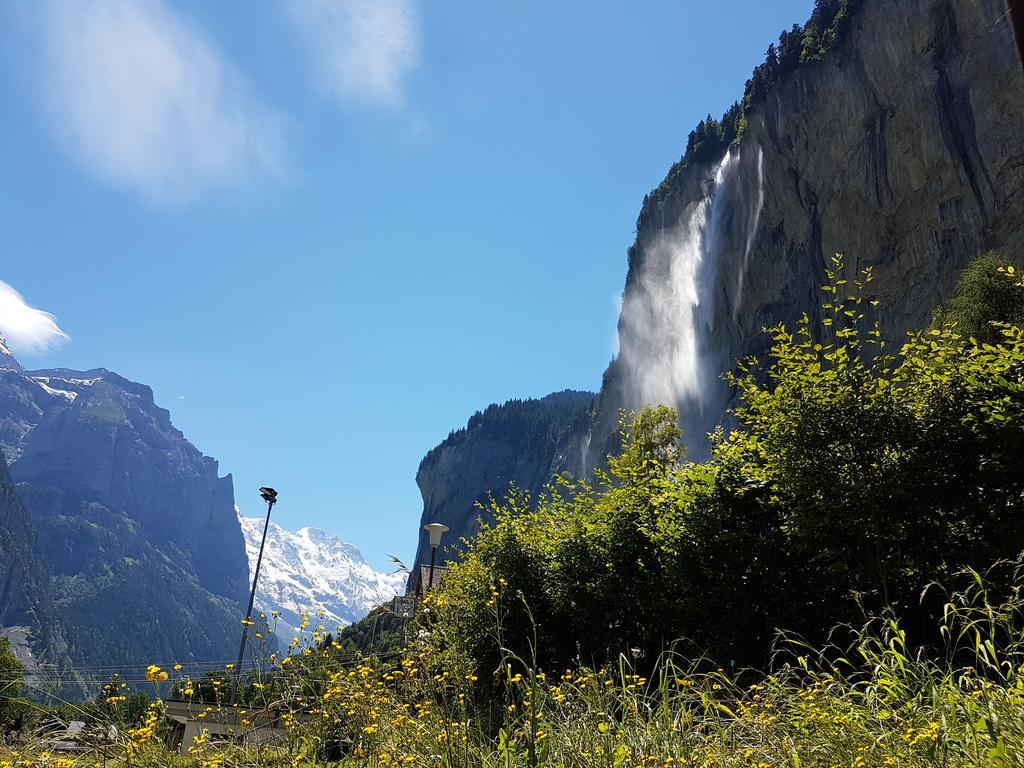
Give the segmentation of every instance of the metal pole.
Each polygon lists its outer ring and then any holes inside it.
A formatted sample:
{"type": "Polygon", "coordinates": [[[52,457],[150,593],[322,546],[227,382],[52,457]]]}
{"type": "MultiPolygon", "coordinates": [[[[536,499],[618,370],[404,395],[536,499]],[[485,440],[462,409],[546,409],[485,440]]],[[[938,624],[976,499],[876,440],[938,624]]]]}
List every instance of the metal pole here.
{"type": "Polygon", "coordinates": [[[432,545],[431,552],[431,560],[429,574],[429,578],[428,591],[432,590],[434,581],[435,563],[436,553],[437,547],[432,545]]]}
{"type": "Polygon", "coordinates": [[[240,646],[237,663],[235,669],[235,684],[232,691],[232,705],[235,701],[247,638],[248,627],[250,623],[261,563],[272,509],[276,500],[268,500],[268,507],[266,519],[252,585],[246,616],[244,621],[240,646]]]}

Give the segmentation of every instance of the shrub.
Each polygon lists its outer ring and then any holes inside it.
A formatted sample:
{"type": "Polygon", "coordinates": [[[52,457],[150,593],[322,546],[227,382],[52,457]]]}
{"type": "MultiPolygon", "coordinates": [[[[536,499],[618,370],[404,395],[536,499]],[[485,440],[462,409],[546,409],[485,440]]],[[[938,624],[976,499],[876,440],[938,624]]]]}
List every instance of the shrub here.
{"type": "Polygon", "coordinates": [[[464,653],[485,669],[494,667],[504,645],[527,657],[533,629],[522,604],[529,604],[536,623],[536,654],[542,668],[557,669],[577,658],[596,664],[632,650],[649,660],[683,638],[717,658],[738,664],[765,664],[776,628],[785,627],[820,640],[826,627],[859,620],[865,611],[893,610],[916,626],[927,625],[927,610],[916,598],[924,584],[966,565],[977,567],[1024,550],[1024,378],[1024,330],[1004,326],[1001,345],[984,344],[946,326],[911,335],[898,355],[890,355],[876,325],[869,323],[871,270],[850,280],[838,256],[830,271],[820,329],[806,315],[796,329],[771,328],[772,346],[766,364],[749,359],[729,378],[738,395],[737,429],[715,436],[712,461],[702,466],[682,462],[673,410],[649,407],[625,421],[624,451],[590,482],[558,481],[536,504],[516,490],[487,509],[498,522],[484,529],[461,561],[452,567],[428,617],[433,639],[441,650],[464,653]]]}

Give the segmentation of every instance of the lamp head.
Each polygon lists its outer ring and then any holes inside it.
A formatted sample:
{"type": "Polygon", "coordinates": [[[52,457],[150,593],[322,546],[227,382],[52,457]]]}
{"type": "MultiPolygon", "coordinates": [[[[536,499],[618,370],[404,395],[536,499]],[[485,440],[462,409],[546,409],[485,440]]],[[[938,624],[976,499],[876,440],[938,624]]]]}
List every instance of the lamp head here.
{"type": "Polygon", "coordinates": [[[429,534],[431,548],[439,546],[442,537],[444,533],[451,529],[447,526],[440,523],[430,523],[424,526],[424,528],[429,534]]]}
{"type": "Polygon", "coordinates": [[[275,489],[268,487],[261,487],[259,490],[262,499],[270,504],[276,503],[277,498],[277,492],[275,489]]]}

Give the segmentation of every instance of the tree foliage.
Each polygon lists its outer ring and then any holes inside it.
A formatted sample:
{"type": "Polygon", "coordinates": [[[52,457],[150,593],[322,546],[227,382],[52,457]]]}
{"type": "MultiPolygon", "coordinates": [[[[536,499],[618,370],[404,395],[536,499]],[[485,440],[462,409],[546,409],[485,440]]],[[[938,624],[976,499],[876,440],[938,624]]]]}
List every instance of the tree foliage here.
{"type": "MultiPolygon", "coordinates": [[[[520,654],[537,653],[542,666],[559,667],[579,657],[587,664],[624,653],[651,658],[682,637],[723,661],[765,663],[778,628],[813,637],[839,622],[857,621],[864,611],[893,611],[921,625],[921,587],[967,566],[979,568],[1024,550],[1024,332],[1019,325],[1000,325],[998,343],[985,342],[946,324],[910,335],[898,354],[891,354],[871,316],[871,271],[850,278],[838,256],[830,269],[821,326],[805,316],[795,328],[773,327],[767,360],[745,360],[729,378],[737,394],[736,429],[715,435],[712,460],[700,465],[683,461],[674,411],[650,407],[626,419],[623,448],[591,482],[559,481],[538,501],[516,490],[489,505],[497,524],[485,528],[459,564],[453,566],[427,614],[434,644],[488,665],[497,664],[509,648],[520,654]]],[[[1014,290],[1024,292],[1015,273],[993,273],[1014,290]]]]}
{"type": "Polygon", "coordinates": [[[774,86],[802,65],[821,60],[843,40],[851,18],[862,0],[816,0],[812,13],[805,25],[794,24],[790,30],[784,30],[779,36],[778,44],[772,43],[767,49],[764,62],[754,69],[746,84],[743,99],[730,106],[719,121],[709,115],[689,133],[685,153],[677,166],[684,167],[693,162],[711,162],[719,159],[730,145],[742,139],[747,123],[747,110],[763,101],[774,86]]]}
{"type": "Polygon", "coordinates": [[[399,650],[402,646],[405,633],[405,621],[394,614],[386,604],[372,610],[363,618],[339,631],[337,641],[353,657],[359,654],[387,654],[399,650]]]}
{"type": "Polygon", "coordinates": [[[1007,264],[1005,259],[991,251],[973,261],[963,273],[950,300],[936,311],[933,326],[950,326],[963,336],[972,337],[984,343],[995,344],[1003,341],[1003,334],[998,324],[1005,323],[1024,325],[1024,293],[1019,286],[1020,265],[1007,264]]]}
{"type": "Polygon", "coordinates": [[[14,653],[8,638],[0,636],[0,702],[17,696],[21,693],[24,683],[24,667],[14,653]]]}
{"type": "Polygon", "coordinates": [[[0,733],[19,727],[27,709],[26,702],[21,696],[24,685],[24,667],[15,654],[8,638],[0,636],[0,733]]]}

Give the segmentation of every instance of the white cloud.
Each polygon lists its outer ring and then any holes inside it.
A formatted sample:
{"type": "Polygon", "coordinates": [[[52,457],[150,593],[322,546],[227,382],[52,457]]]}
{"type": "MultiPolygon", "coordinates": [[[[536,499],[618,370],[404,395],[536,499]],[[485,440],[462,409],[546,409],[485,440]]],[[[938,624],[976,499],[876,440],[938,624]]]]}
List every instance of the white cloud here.
{"type": "Polygon", "coordinates": [[[83,167],[107,182],[142,193],[156,203],[187,203],[212,189],[233,186],[282,171],[281,118],[252,99],[240,77],[201,33],[159,0],[49,0],[41,13],[42,90],[56,133],[83,167]]]}
{"type": "Polygon", "coordinates": [[[311,47],[325,88],[344,103],[396,106],[402,102],[403,77],[419,62],[419,30],[414,0],[288,0],[292,16],[311,47]]]}
{"type": "Polygon", "coordinates": [[[4,336],[14,349],[20,352],[36,353],[43,352],[55,345],[69,339],[68,335],[59,327],[53,315],[42,310],[31,307],[17,291],[5,282],[0,281],[0,333],[4,336]]]}

